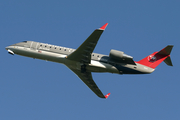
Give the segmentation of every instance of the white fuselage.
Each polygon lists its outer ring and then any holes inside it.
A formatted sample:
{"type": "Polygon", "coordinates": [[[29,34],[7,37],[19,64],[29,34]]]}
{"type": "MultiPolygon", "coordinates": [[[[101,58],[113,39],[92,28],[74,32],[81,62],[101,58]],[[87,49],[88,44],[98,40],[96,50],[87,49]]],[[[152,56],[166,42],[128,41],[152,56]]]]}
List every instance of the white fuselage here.
{"type": "MultiPolygon", "coordinates": [[[[26,43],[22,43],[24,42],[19,43],[6,47],[9,53],[14,54],[12,53],[28,57],[45,60],[54,62],[61,63],[65,65],[70,68],[74,69],[81,70],[82,64],[82,63],[66,59],[67,56],[75,51],[75,49],[68,48],[64,47],[41,43],[37,42],[29,41],[26,43]]],[[[108,56],[100,54],[94,53],[92,53],[91,60],[90,65],[89,63],[86,67],[86,70],[92,72],[105,72],[121,74],[141,74],[150,73],[154,71],[154,69],[138,64],[134,65],[129,64],[117,63],[111,61],[103,57],[107,57],[108,59],[108,56]]]]}
{"type": "MultiPolygon", "coordinates": [[[[59,53],[57,53],[49,51],[49,49],[46,49],[42,47],[33,49],[30,46],[29,48],[25,46],[19,46],[13,45],[15,46],[8,46],[6,49],[13,51],[16,54],[28,57],[39,59],[55,62],[64,64],[65,65],[68,67],[80,70],[81,68],[81,63],[79,62],[77,62],[66,59],[67,54],[59,53]]],[[[98,61],[94,60],[91,60],[91,63],[85,68],[89,71],[94,72],[106,72],[115,73],[119,73],[119,71],[112,65],[98,61]]],[[[69,52],[73,52],[74,50],[74,49],[62,47],[65,49],[69,51],[69,52]]],[[[59,46],[58,48],[60,48],[59,46]]]]}

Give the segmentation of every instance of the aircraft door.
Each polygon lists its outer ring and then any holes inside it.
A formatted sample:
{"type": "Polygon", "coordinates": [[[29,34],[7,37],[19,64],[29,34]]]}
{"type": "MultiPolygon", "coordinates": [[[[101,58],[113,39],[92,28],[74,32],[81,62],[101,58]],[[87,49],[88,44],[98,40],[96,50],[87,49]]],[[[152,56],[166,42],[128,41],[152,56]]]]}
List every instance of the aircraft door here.
{"type": "Polygon", "coordinates": [[[30,48],[33,50],[36,50],[37,49],[37,45],[38,43],[32,41],[30,48]]]}

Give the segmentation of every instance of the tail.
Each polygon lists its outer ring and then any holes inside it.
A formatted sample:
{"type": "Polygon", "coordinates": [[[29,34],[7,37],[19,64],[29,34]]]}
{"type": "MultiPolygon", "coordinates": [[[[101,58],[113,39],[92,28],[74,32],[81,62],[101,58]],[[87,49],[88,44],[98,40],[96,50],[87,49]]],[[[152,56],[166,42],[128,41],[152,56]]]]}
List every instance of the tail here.
{"type": "Polygon", "coordinates": [[[163,61],[168,65],[171,66],[173,66],[170,58],[170,54],[173,47],[173,45],[168,45],[168,46],[164,48],[160,51],[158,52],[154,52],[154,53],[139,61],[137,63],[147,66],[154,69],[155,68],[163,61]]]}

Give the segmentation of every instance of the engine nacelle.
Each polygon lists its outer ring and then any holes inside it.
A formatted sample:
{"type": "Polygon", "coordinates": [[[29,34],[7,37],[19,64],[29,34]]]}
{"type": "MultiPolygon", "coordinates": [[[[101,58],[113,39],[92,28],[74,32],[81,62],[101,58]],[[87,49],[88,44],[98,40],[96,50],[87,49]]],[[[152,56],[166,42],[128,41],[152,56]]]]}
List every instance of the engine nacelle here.
{"type": "Polygon", "coordinates": [[[116,50],[113,50],[113,48],[110,52],[109,57],[115,60],[122,60],[133,59],[133,57],[128,55],[124,54],[124,52],[116,50]]]}

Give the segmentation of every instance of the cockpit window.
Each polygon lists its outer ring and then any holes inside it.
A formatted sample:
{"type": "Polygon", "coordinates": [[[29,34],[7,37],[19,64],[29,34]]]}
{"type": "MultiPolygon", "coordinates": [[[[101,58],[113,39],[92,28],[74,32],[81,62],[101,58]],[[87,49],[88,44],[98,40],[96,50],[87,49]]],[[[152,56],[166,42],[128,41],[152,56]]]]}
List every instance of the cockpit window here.
{"type": "Polygon", "coordinates": [[[27,41],[22,41],[25,43],[27,43],[27,41]]]}

